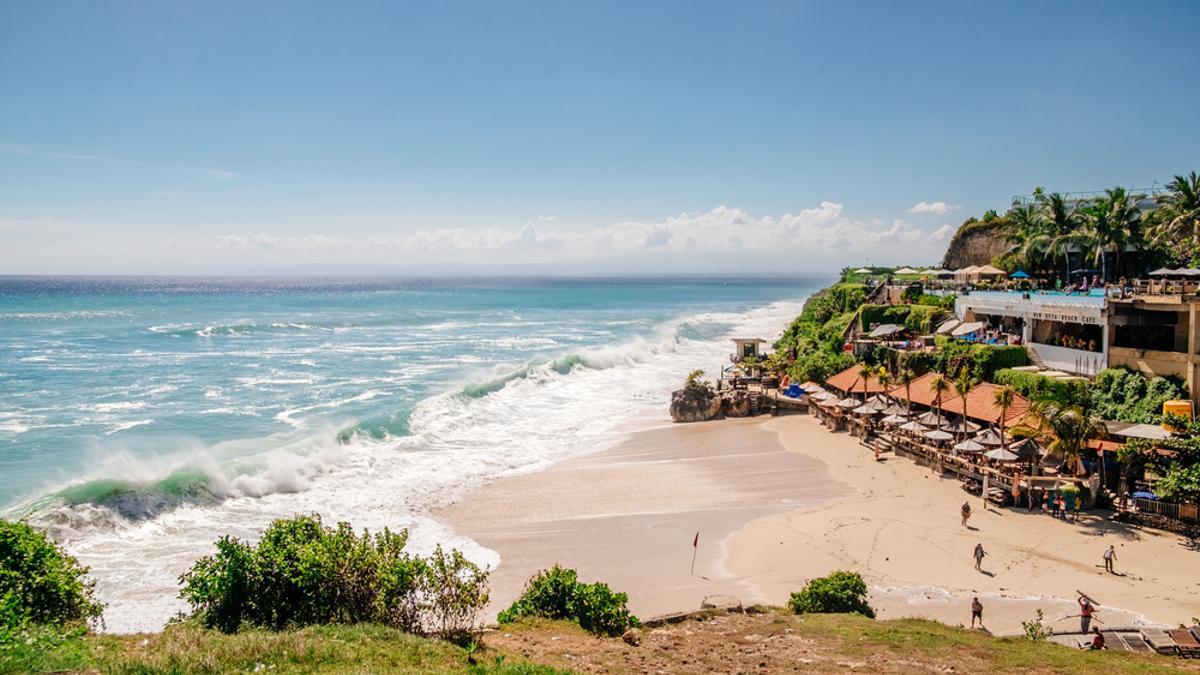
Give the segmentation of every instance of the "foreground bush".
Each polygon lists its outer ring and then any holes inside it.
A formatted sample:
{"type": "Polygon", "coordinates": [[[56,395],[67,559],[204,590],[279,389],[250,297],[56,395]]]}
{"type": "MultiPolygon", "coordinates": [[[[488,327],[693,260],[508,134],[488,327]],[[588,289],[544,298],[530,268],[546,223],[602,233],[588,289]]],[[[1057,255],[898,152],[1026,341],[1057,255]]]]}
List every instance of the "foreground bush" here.
{"type": "Polygon", "coordinates": [[[8,630],[31,624],[58,624],[93,621],[100,618],[104,606],[94,600],[94,582],[87,579],[87,568],[79,565],[76,559],[66,554],[44,535],[25,524],[0,520],[0,630],[8,630]]]}
{"type": "Polygon", "coordinates": [[[498,619],[499,623],[510,623],[525,617],[532,617],[574,621],[584,629],[599,635],[616,636],[641,623],[627,609],[627,594],[613,592],[606,584],[598,582],[590,584],[578,582],[576,571],[555,565],[551,569],[540,571],[528,581],[522,594],[510,607],[499,614],[498,619]]]}
{"type": "Polygon", "coordinates": [[[836,571],[828,576],[811,580],[802,591],[790,595],[789,608],[796,613],[856,613],[871,618],[875,618],[875,612],[866,601],[867,591],[865,583],[858,573],[843,571],[836,571]]]}
{"type": "Polygon", "coordinates": [[[317,515],[274,521],[255,548],[230,536],[217,541],[217,554],[199,559],[181,578],[181,596],[191,604],[194,618],[206,626],[232,633],[247,625],[275,630],[321,624],[380,623],[415,634],[430,634],[449,639],[462,638],[474,630],[478,613],[487,602],[487,572],[465,559],[459,551],[444,552],[439,546],[428,559],[404,553],[408,531],[356,534],[348,523],[339,523],[336,529],[324,526],[317,515]]]}

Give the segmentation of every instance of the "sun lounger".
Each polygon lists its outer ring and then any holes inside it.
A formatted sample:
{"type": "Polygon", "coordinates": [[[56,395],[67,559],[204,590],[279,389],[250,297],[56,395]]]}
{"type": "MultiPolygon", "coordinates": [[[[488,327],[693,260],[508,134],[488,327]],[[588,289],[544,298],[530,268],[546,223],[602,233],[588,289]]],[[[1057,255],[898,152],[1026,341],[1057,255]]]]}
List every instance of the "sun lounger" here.
{"type": "Polygon", "coordinates": [[[1116,651],[1131,651],[1130,647],[1122,641],[1120,634],[1112,631],[1102,631],[1102,635],[1104,639],[1105,649],[1116,651]]]}
{"type": "Polygon", "coordinates": [[[1200,625],[1194,625],[1189,630],[1193,636],[1200,642],[1200,625]]]}
{"type": "Polygon", "coordinates": [[[1119,633],[1118,635],[1121,642],[1127,650],[1135,652],[1147,652],[1151,650],[1149,646],[1140,634],[1130,633],[1119,633]]]}
{"type": "Polygon", "coordinates": [[[1197,640],[1187,628],[1182,629],[1171,629],[1167,631],[1168,635],[1176,642],[1178,653],[1185,658],[1200,658],[1200,641],[1197,640]]]}
{"type": "Polygon", "coordinates": [[[1176,642],[1164,631],[1160,629],[1150,628],[1143,628],[1140,632],[1143,637],[1153,650],[1161,654],[1178,654],[1178,649],[1176,642]]]}

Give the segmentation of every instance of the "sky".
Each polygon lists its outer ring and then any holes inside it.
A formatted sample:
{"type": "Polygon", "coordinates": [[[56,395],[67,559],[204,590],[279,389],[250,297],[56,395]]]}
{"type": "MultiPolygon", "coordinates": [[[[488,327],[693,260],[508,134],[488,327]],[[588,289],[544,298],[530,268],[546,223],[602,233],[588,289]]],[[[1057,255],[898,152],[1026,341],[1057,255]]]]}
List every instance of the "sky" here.
{"type": "Polygon", "coordinates": [[[825,272],[863,264],[935,264],[958,223],[1042,186],[1056,192],[1151,186],[1200,167],[1199,2],[1023,2],[508,2],[76,2],[0,2],[0,274],[757,273],[825,272]]]}

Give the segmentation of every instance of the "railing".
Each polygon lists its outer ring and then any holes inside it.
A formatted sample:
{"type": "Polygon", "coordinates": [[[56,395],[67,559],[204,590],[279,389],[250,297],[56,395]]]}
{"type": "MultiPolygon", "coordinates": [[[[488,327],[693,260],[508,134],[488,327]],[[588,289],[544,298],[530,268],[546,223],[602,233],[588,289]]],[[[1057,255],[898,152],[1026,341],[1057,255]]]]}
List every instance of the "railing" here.
{"type": "Polygon", "coordinates": [[[1105,286],[1105,297],[1116,299],[1123,299],[1132,298],[1140,295],[1157,296],[1188,296],[1200,294],[1200,281],[1192,280],[1153,280],[1137,279],[1128,284],[1109,284],[1105,286]]]}
{"type": "Polygon", "coordinates": [[[1200,522],[1200,506],[1193,504],[1179,504],[1141,498],[1135,498],[1134,502],[1138,511],[1142,513],[1150,513],[1160,515],[1178,520],[1182,520],[1194,522],[1200,522]]]}
{"type": "MultiPolygon", "coordinates": [[[[1094,191],[1087,191],[1059,193],[1065,202],[1075,202],[1087,200],[1107,195],[1105,190],[1096,190],[1094,191]]],[[[1126,189],[1126,194],[1143,199],[1153,198],[1170,191],[1167,187],[1154,186],[1149,188],[1126,189]]],[[[1012,200],[1012,205],[1026,205],[1038,203],[1039,199],[1046,200],[1049,195],[1013,195],[1012,200]]]]}

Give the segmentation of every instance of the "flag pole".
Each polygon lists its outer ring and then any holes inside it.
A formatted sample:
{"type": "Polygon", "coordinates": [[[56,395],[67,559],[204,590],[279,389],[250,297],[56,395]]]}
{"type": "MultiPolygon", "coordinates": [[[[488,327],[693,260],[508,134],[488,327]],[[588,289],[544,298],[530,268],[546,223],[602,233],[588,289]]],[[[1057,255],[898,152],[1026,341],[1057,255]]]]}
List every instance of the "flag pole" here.
{"type": "Polygon", "coordinates": [[[693,541],[693,556],[691,566],[691,570],[690,574],[694,576],[694,570],[696,558],[698,547],[698,542],[699,532],[697,531],[693,541]]]}

